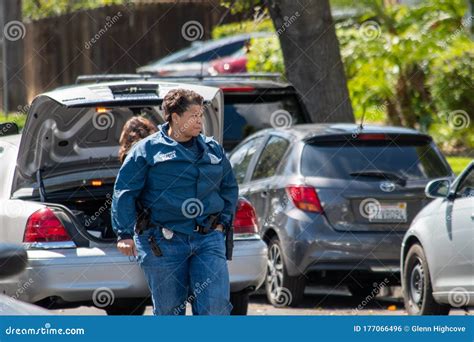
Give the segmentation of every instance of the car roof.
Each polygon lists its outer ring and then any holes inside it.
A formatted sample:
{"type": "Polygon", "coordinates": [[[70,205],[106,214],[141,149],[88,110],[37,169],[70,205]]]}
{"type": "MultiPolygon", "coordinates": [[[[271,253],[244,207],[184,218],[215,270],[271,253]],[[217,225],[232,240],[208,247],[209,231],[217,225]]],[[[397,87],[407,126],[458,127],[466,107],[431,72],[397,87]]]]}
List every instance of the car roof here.
{"type": "Polygon", "coordinates": [[[326,135],[349,134],[353,134],[354,132],[361,133],[370,133],[375,134],[379,133],[392,134],[401,134],[424,135],[424,134],[416,130],[408,128],[394,126],[374,125],[364,125],[362,130],[360,129],[360,125],[355,123],[329,123],[327,124],[312,123],[308,124],[302,124],[296,125],[286,128],[269,128],[259,132],[266,134],[274,132],[276,133],[289,134],[295,136],[300,139],[304,139],[319,136],[326,135]]]}

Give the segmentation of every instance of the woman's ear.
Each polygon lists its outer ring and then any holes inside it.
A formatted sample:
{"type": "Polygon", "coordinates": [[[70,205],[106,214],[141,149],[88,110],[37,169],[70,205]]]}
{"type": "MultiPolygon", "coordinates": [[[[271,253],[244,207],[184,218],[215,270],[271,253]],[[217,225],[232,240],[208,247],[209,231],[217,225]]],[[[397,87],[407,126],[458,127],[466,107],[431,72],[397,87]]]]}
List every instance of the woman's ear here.
{"type": "Polygon", "coordinates": [[[179,115],[175,112],[174,112],[171,114],[172,122],[177,123],[179,120],[179,115]]]}

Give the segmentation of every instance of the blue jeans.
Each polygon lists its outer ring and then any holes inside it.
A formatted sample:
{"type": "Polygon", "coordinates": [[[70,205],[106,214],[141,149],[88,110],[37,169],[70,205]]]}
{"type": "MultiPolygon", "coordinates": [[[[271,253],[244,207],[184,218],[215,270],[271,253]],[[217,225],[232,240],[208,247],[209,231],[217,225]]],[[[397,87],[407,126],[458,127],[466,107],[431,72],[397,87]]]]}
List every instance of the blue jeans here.
{"type": "Polygon", "coordinates": [[[213,231],[205,235],[195,232],[190,235],[176,232],[170,240],[165,239],[160,229],[150,229],[139,235],[135,235],[134,239],[138,254],[137,260],[145,274],[152,297],[154,315],[185,315],[186,303],[191,303],[193,315],[229,315],[232,308],[229,298],[230,294],[229,276],[225,252],[225,243],[224,233],[217,231],[213,231]],[[153,234],[156,243],[162,251],[162,256],[155,256],[152,251],[149,238],[153,234]]]}

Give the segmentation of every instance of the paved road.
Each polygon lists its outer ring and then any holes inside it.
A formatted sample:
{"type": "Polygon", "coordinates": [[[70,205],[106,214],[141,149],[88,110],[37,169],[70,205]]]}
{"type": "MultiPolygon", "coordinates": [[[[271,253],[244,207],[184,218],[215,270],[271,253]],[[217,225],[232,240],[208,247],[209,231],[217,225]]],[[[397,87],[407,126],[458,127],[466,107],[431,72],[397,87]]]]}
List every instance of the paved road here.
{"type": "MultiPolygon", "coordinates": [[[[318,288],[308,288],[303,304],[296,308],[275,308],[268,303],[265,296],[260,294],[252,296],[248,314],[251,315],[406,315],[402,301],[399,295],[399,289],[394,289],[394,296],[388,297],[378,297],[364,305],[363,309],[358,311],[354,310],[362,303],[362,300],[351,296],[343,289],[337,290],[318,288]]],[[[104,311],[100,309],[88,307],[82,307],[74,309],[53,310],[54,313],[65,315],[105,315],[104,311]]],[[[451,310],[451,315],[464,315],[467,313],[463,310],[451,310]]],[[[152,315],[152,309],[148,306],[145,315],[152,315]]]]}

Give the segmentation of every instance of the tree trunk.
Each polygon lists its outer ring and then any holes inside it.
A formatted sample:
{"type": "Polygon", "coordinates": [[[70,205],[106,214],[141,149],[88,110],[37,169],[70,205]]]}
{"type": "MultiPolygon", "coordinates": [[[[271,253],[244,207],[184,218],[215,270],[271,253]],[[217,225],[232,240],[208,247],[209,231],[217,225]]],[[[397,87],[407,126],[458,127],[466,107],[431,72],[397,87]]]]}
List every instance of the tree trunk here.
{"type": "Polygon", "coordinates": [[[25,27],[21,21],[22,19],[21,9],[22,9],[21,1],[15,0],[0,0],[0,33],[2,36],[2,40],[0,52],[0,78],[1,106],[4,112],[18,111],[18,106],[26,105],[26,101],[25,97],[26,91],[26,87],[23,76],[24,61],[23,56],[23,38],[26,33],[25,27]]]}
{"type": "Polygon", "coordinates": [[[328,0],[269,0],[268,7],[280,41],[286,69],[287,77],[301,95],[308,109],[312,120],[319,123],[330,122],[354,122],[354,119],[338,42],[328,0]]]}

